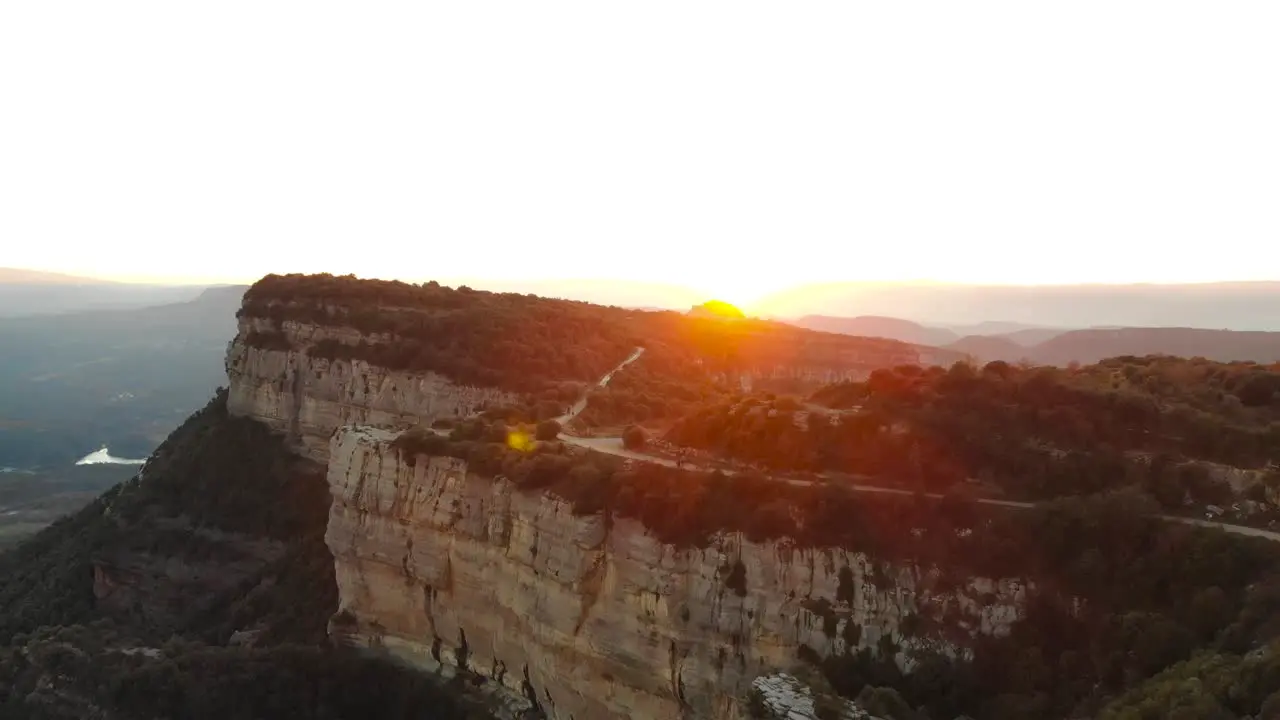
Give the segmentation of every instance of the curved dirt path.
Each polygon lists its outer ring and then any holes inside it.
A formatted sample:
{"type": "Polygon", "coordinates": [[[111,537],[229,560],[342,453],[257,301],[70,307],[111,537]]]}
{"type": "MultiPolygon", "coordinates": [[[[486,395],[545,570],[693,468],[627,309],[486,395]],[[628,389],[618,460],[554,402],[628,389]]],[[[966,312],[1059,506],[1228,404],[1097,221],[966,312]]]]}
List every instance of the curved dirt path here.
{"type": "MultiPolygon", "coordinates": [[[[639,358],[644,352],[644,347],[637,347],[632,354],[611,370],[600,378],[594,387],[599,388],[606,387],[616,373],[639,358]]],[[[586,407],[591,394],[592,388],[587,390],[579,400],[572,405],[567,413],[554,419],[563,426],[577,417],[586,407]]]]}

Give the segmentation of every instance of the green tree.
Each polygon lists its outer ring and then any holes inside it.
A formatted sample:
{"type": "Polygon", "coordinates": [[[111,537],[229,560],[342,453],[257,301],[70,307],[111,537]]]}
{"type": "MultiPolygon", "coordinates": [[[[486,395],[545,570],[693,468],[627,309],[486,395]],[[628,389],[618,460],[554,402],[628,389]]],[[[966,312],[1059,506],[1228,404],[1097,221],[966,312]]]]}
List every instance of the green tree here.
{"type": "Polygon", "coordinates": [[[874,687],[867,685],[858,696],[855,702],[865,710],[873,715],[894,720],[915,720],[917,716],[910,706],[895,689],[888,687],[874,687]]]}
{"type": "Polygon", "coordinates": [[[537,425],[535,434],[535,438],[540,441],[552,441],[558,438],[562,430],[561,424],[555,420],[545,420],[537,425]]]}
{"type": "Polygon", "coordinates": [[[642,450],[647,444],[648,440],[648,436],[644,429],[633,424],[625,429],[622,436],[623,445],[626,449],[636,451],[642,450]]]}

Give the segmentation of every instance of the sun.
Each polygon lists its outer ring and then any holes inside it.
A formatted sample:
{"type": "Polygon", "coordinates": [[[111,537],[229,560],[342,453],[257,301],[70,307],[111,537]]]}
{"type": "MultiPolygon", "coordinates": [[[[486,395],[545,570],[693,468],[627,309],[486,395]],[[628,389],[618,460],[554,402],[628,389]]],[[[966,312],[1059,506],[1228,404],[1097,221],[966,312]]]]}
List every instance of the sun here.
{"type": "Polygon", "coordinates": [[[736,310],[749,313],[756,303],[764,298],[768,293],[768,289],[754,288],[747,284],[729,283],[709,283],[707,287],[701,288],[705,297],[728,306],[736,310]]]}
{"type": "Polygon", "coordinates": [[[745,315],[742,310],[730,303],[713,299],[692,308],[690,314],[695,316],[725,320],[732,320],[743,319],[745,315]]]}
{"type": "Polygon", "coordinates": [[[784,269],[749,267],[741,267],[737,270],[719,267],[714,275],[699,278],[699,282],[690,285],[702,293],[704,298],[713,298],[730,304],[739,308],[748,315],[756,315],[765,309],[774,295],[805,284],[808,279],[793,272],[789,273],[784,269]]]}

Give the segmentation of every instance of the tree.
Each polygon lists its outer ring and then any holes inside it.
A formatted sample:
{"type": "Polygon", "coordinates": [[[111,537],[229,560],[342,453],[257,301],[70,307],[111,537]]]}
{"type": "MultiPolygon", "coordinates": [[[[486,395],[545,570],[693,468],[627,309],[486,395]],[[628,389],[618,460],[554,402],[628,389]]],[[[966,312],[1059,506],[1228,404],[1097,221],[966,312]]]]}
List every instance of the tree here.
{"type": "Polygon", "coordinates": [[[1270,404],[1275,401],[1277,395],[1280,391],[1280,375],[1265,373],[1258,373],[1248,377],[1235,392],[1245,406],[1252,407],[1262,407],[1270,404]]]}
{"type": "Polygon", "coordinates": [[[982,369],[982,375],[993,375],[1002,379],[1006,379],[1010,377],[1014,371],[1010,364],[1005,361],[998,360],[987,363],[982,369]]]}
{"type": "Polygon", "coordinates": [[[632,425],[626,428],[623,433],[622,438],[624,448],[634,451],[642,450],[646,445],[648,441],[647,433],[640,426],[632,425]]]}
{"type": "Polygon", "coordinates": [[[1192,598],[1190,612],[1193,628],[1202,639],[1211,639],[1218,630],[1230,624],[1235,617],[1236,613],[1231,601],[1220,587],[1210,586],[1200,589],[1192,598]]]}
{"type": "Polygon", "coordinates": [[[890,718],[894,720],[915,720],[916,714],[896,690],[890,687],[874,687],[867,684],[859,694],[855,702],[866,711],[878,717],[890,718]]]}
{"type": "Polygon", "coordinates": [[[546,420],[537,425],[535,433],[535,438],[539,441],[553,441],[558,438],[562,430],[561,424],[555,420],[546,420]]]}

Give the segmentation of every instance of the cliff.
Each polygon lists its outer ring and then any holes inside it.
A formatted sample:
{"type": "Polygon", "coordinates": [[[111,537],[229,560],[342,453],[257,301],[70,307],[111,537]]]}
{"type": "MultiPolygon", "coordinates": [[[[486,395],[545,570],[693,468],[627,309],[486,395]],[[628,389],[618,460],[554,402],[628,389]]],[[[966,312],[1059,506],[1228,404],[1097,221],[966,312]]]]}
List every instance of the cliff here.
{"type": "Polygon", "coordinates": [[[1132,358],[1064,374],[996,366],[982,373],[894,370],[861,387],[832,388],[833,432],[807,447],[786,429],[825,429],[806,408],[742,414],[726,447],[760,447],[784,457],[875,446],[878,469],[897,489],[920,490],[1009,467],[1047,493],[1081,495],[1015,511],[953,494],[939,500],[807,474],[709,473],[580,449],[554,440],[510,442],[511,425],[561,412],[591,386],[588,412],[618,398],[650,415],[669,397],[679,409],[720,408],[731,394],[708,378],[743,373],[786,381],[830,370],[845,374],[898,357],[900,342],[867,342],[746,320],[727,323],[530,298],[335,278],[267,278],[246,293],[238,336],[226,355],[231,386],[173,433],[132,480],[0,557],[0,696],[70,716],[155,717],[269,716],[286,706],[317,717],[395,717],[397,712],[461,718],[457,690],[477,690],[501,717],[602,718],[779,718],[932,717],[1121,717],[1130,708],[1168,718],[1186,710],[1170,682],[1218,675],[1194,686],[1197,717],[1271,717],[1280,686],[1255,650],[1276,637],[1280,566],[1273,534],[1250,538],[1158,519],[1146,490],[1183,502],[1181,466],[1152,460],[1139,482],[1104,494],[1112,447],[1155,452],[1143,438],[1178,439],[1165,450],[1222,466],[1186,479],[1249,480],[1224,473],[1274,457],[1273,374],[1260,367],[1132,358]],[[931,444],[893,444],[897,432],[870,434],[853,407],[885,414],[883,428],[924,417],[931,444]],[[457,425],[450,437],[407,426],[512,401],[518,406],[457,425]],[[620,373],[616,398],[598,382],[639,348],[645,353],[620,373]],[[976,452],[974,474],[953,476],[942,462],[976,452]],[[1058,441],[1042,453],[1021,453],[1028,439],[1058,441]]]}
{"type": "Polygon", "coordinates": [[[662,542],[635,519],[576,513],[570,503],[548,492],[522,492],[509,481],[472,472],[465,461],[448,457],[405,456],[390,445],[397,434],[368,426],[340,429],[331,439],[328,481],[334,498],[325,540],[334,556],[341,608],[331,625],[331,634],[344,642],[377,648],[423,669],[463,667],[507,689],[508,709],[538,705],[551,718],[605,718],[738,717],[754,680],[794,665],[802,652],[825,656],[865,648],[893,654],[899,665],[910,668],[915,650],[963,654],[965,641],[976,633],[1004,634],[1018,618],[1025,588],[1018,580],[974,578],[957,588],[941,589],[930,568],[879,563],[861,553],[835,547],[799,547],[785,539],[753,543],[738,533],[720,533],[705,547],[678,547],[662,542]]]}
{"type": "Polygon", "coordinates": [[[793,666],[804,652],[824,656],[869,649],[910,668],[914,651],[962,652],[971,633],[1004,633],[1017,618],[1024,588],[1016,581],[976,579],[945,591],[936,586],[936,570],[904,564],[893,567],[840,547],[798,547],[787,539],[753,542],[737,532],[723,532],[701,547],[671,545],[638,520],[579,510],[549,490],[525,492],[491,468],[483,473],[455,458],[403,456],[389,445],[400,428],[471,416],[488,407],[516,405],[569,383],[592,382],[639,345],[647,349],[641,361],[661,378],[723,377],[800,380],[817,383],[863,375],[873,366],[919,362],[917,350],[903,343],[809,332],[770,323],[726,323],[425,286],[269,277],[249,291],[227,359],[229,413],[257,420],[283,436],[295,451],[326,466],[333,498],[325,540],[334,558],[340,606],[329,633],[344,643],[380,649],[423,669],[479,674],[510,714],[538,706],[551,718],[668,717],[735,717],[754,680],[793,666]]]}
{"type": "Polygon", "coordinates": [[[353,328],[295,321],[274,322],[260,317],[241,317],[237,336],[228,347],[226,364],[229,386],[228,409],[234,415],[250,417],[285,435],[291,446],[310,459],[326,462],[330,437],[337,428],[351,424],[403,426],[467,416],[487,406],[514,402],[516,395],[501,390],[456,384],[439,373],[391,370],[358,358],[344,359],[312,356],[312,351],[323,341],[353,347],[370,340],[390,343],[388,336],[368,336],[353,328]],[[271,337],[273,342],[254,342],[254,337],[271,337]]]}

